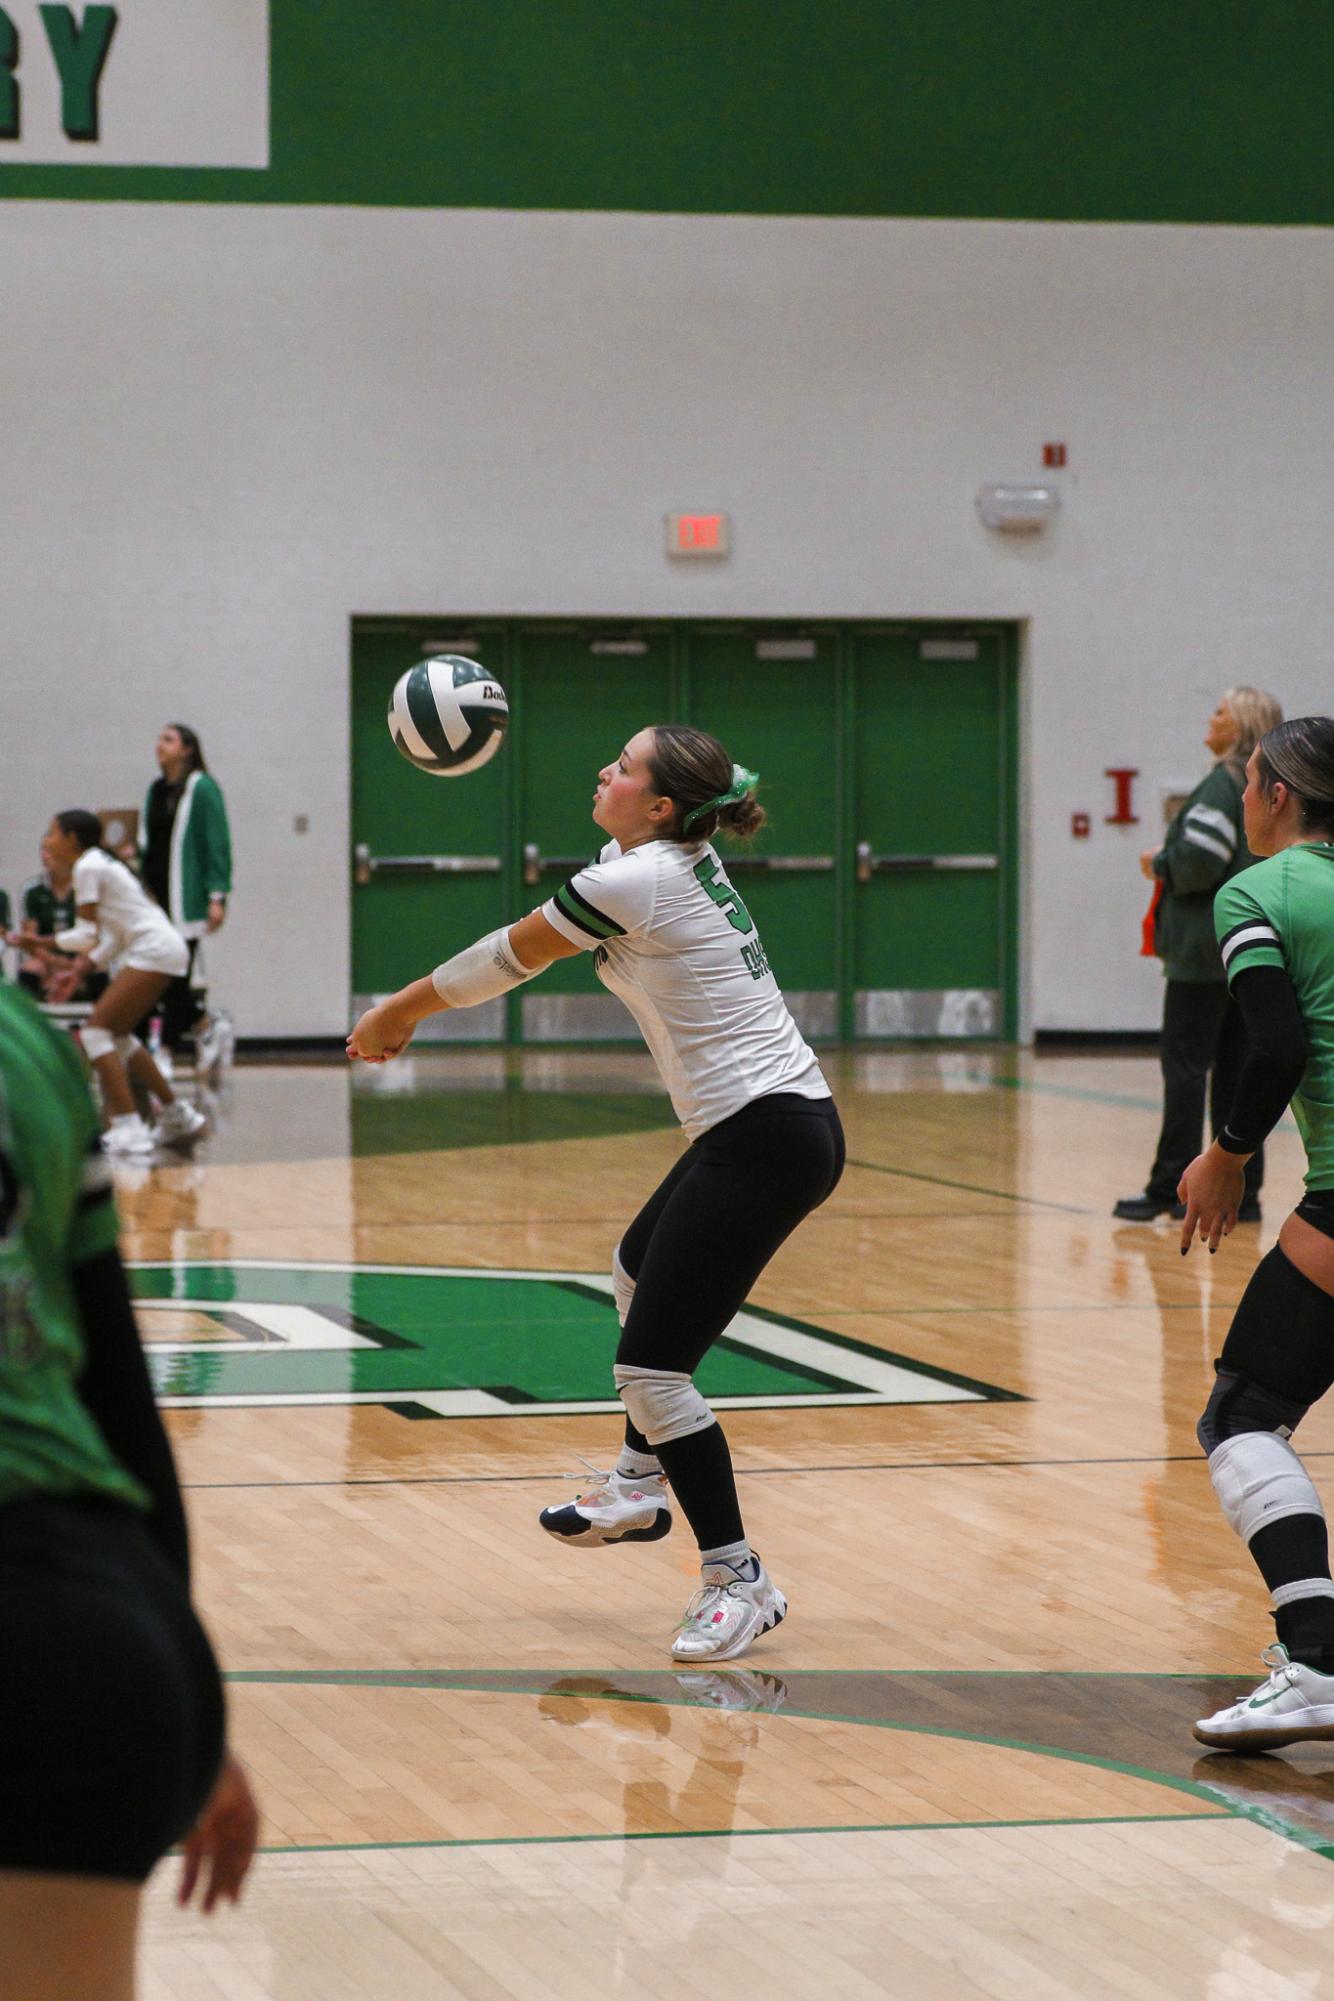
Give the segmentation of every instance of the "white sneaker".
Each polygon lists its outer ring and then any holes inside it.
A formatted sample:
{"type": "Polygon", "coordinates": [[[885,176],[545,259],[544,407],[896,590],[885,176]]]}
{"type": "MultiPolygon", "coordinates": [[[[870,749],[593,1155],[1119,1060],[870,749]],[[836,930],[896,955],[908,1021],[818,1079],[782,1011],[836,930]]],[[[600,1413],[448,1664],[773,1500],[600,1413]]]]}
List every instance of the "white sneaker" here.
{"type": "Polygon", "coordinates": [[[1249,1696],[1194,1724],[1194,1738],[1211,1748],[1237,1751],[1270,1750],[1305,1741],[1334,1739],[1334,1675],[1325,1675],[1290,1659],[1282,1643],[1273,1643],[1262,1650],[1261,1659],[1271,1671],[1267,1680],[1249,1696]]]}
{"type": "Polygon", "coordinates": [[[657,1541],[669,1533],[672,1520],[665,1475],[625,1476],[614,1470],[606,1474],[594,1474],[600,1485],[570,1503],[541,1511],[539,1519],[543,1529],[574,1547],[590,1547],[616,1543],[657,1541]]]}
{"type": "Polygon", "coordinates": [[[114,1118],[102,1136],[102,1147],[108,1155],[140,1155],[152,1153],[156,1143],[153,1131],[137,1112],[114,1118]]]}
{"type": "Polygon", "coordinates": [[[161,1110],[155,1130],[157,1142],[176,1147],[190,1147],[203,1133],[209,1124],[203,1113],[182,1099],[178,1098],[161,1110]]]}
{"type": "Polygon", "coordinates": [[[758,1575],[751,1583],[741,1579],[729,1564],[706,1565],[702,1571],[702,1585],[688,1606],[671,1646],[672,1657],[688,1663],[711,1663],[739,1656],[758,1638],[780,1624],[787,1612],[787,1602],[757,1559],[758,1575]]]}

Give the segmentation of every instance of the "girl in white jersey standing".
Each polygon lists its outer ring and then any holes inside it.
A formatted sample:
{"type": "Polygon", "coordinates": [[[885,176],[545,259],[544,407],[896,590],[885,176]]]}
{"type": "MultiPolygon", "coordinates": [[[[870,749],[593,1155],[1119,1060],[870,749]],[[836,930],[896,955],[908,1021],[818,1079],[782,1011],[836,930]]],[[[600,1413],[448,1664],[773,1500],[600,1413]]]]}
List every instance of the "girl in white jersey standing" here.
{"type": "Polygon", "coordinates": [[[102,1144],[112,1154],[146,1154],[159,1142],[186,1146],[201,1134],[207,1121],[195,1108],[178,1099],[132,1030],[152,1011],[172,980],[185,973],[190,957],[184,940],[130,870],[101,846],[101,823],[94,812],[72,809],[55,815],[44,841],[57,863],[71,867],[76,923],[50,940],[26,940],[29,950],[77,955],[57,976],[49,998],[64,999],[92,969],[110,971],[111,979],[79,1033],[83,1048],[96,1076],[109,1122],[102,1144]],[[150,1128],[135,1109],[131,1078],[161,1103],[162,1110],[155,1128],[150,1128]]]}
{"type": "Polygon", "coordinates": [[[596,1491],[542,1513],[542,1526],[574,1548],[659,1538],[671,1528],[668,1483],[701,1548],[702,1583],[672,1641],[672,1656],[687,1663],[730,1660],[782,1620],[788,1607],[746,1540],[726,1439],[691,1377],[784,1239],[836,1188],[844,1162],[843,1134],[828,1086],[784,1003],[752,920],[710,842],[719,827],[746,837],[764,824],[754,774],[735,766],[716,739],[681,725],[644,728],[599,775],[592,818],[610,838],[597,862],[580,871],[540,909],[475,944],[361,1017],[348,1041],[349,1056],[383,1062],[402,1052],[419,1020],[443,1008],[476,1005],[529,980],[555,960],[592,949],[598,976],[635,1014],[691,1145],[624,1234],[613,1256],[612,1275],[622,1333],[613,1376],[628,1416],[619,1463],[596,1491]]]}

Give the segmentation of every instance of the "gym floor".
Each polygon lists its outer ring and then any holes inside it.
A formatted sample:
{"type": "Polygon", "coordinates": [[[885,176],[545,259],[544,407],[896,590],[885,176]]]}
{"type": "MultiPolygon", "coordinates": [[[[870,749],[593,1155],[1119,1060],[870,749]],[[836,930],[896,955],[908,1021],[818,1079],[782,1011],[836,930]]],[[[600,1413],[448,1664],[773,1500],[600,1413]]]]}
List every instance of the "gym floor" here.
{"type": "MultiPolygon", "coordinates": [[[[1190,1721],[1263,1676],[1257,1652],[1273,1635],[1263,1588],[1217,1512],[1193,1428],[1232,1306],[1300,1191],[1301,1148],[1286,1128],[1272,1142],[1264,1223],[1183,1261],[1173,1225],[1117,1226],[1111,1202],[1142,1185],[1157,1129],[1157,1070],[1151,1057],[965,1049],[838,1053],[827,1064],[850,1140],[843,1185],[775,1259],[703,1385],[725,1414],[750,1535],[792,1603],[788,1621],[741,1660],[709,1673],[674,1671],[666,1649],[696,1579],[688,1533],[626,1550],[570,1551],[542,1535],[535,1516],[615,1453],[608,1262],[619,1231],[682,1147],[645,1056],[607,1051],[425,1054],[375,1072],[328,1065],[239,1067],[193,1163],[117,1167],[127,1257],[190,1504],[200,1599],[229,1675],[235,1735],[265,1808],[264,1848],[242,1909],[211,1922],[173,1909],[170,1861],[150,1891],[144,1962],[147,2001],[524,2001],[581,1995],[951,1996],[1286,1997],[1324,1992],[1334,1911],[1334,1745],[1250,1759],[1201,1754],[1190,1721]]],[[[1313,1412],[1300,1441],[1317,1480],[1334,1452],[1334,1413],[1313,1412]]]]}

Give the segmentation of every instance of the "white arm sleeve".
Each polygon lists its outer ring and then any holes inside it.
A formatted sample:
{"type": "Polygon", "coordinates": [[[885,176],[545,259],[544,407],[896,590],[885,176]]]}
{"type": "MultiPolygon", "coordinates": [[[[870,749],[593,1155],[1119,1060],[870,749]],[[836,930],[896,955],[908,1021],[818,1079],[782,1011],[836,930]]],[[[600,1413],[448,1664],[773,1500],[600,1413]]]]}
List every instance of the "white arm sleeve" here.
{"type": "Polygon", "coordinates": [[[451,1008],[470,1007],[498,997],[535,976],[542,968],[525,968],[514,954],[509,942],[509,927],[504,927],[466,948],[436,968],[430,977],[436,992],[451,1008]]]}
{"type": "Polygon", "coordinates": [[[100,936],[98,926],[90,920],[80,919],[71,927],[55,934],[52,942],[63,951],[71,953],[81,953],[90,955],[100,936]]]}

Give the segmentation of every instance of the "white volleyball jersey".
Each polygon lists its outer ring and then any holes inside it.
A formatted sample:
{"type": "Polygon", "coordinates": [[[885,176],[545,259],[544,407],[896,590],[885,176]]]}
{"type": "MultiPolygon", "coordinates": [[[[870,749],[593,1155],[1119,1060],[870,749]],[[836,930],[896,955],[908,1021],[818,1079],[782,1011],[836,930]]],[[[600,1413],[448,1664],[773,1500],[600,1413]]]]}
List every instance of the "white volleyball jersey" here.
{"type": "MultiPolygon", "coordinates": [[[[188,947],[159,905],[148,895],[135,875],[119,860],[101,848],[91,848],[78,857],[73,867],[73,895],[76,912],[87,905],[95,905],[99,936],[88,956],[95,965],[119,967],[122,963],[142,964],[146,969],[184,973],[189,963],[188,947]]],[[[73,933],[61,933],[55,941],[62,945],[73,933]]]]}
{"type": "Polygon", "coordinates": [[[614,841],[543,905],[543,915],[564,938],[594,953],[597,976],[632,1012],[653,1055],[681,1124],[692,1140],[757,1098],[782,1091],[815,1099],[831,1096],[817,1061],[795,1025],[771,970],[753,920],[710,843],[652,840],[623,853],[614,841]]]}

